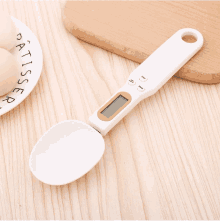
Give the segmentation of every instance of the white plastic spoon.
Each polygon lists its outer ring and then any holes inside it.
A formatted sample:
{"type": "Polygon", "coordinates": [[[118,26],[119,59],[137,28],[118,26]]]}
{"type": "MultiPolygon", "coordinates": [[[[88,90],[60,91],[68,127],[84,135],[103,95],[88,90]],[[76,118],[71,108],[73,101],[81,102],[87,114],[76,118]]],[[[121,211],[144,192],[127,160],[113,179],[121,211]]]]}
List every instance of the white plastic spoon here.
{"type": "Polygon", "coordinates": [[[200,50],[203,44],[203,36],[196,29],[186,28],[178,31],[164,43],[139,66],[131,73],[125,85],[116,93],[98,110],[89,118],[89,125],[83,122],[75,120],[64,121],[54,126],[44,134],[34,147],[31,154],[29,163],[32,173],[42,182],[52,185],[63,185],[74,181],[84,175],[96,165],[101,158],[105,149],[105,145],[103,137],[130,111],[142,100],[154,94],[191,58],[200,50]],[[198,40],[193,43],[187,43],[181,39],[186,35],[192,35],[198,40]]]}

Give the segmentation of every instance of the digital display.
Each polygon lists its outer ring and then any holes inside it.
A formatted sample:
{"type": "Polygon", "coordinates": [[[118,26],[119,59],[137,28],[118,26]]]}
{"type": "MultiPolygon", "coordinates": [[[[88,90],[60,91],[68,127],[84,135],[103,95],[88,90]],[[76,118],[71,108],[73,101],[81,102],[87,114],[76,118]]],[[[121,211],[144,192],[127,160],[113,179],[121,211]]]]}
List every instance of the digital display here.
{"type": "Polygon", "coordinates": [[[121,107],[129,100],[127,99],[121,95],[119,95],[115,100],[104,109],[101,113],[102,114],[106,117],[108,118],[110,117],[121,107]]]}

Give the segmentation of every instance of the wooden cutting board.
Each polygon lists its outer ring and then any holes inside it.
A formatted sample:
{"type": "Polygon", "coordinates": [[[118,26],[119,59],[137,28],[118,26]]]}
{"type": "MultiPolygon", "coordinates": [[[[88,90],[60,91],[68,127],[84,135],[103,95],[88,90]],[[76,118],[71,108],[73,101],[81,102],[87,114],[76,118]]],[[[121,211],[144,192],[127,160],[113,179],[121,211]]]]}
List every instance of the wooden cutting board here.
{"type": "Polygon", "coordinates": [[[175,76],[183,78],[191,81],[210,84],[220,82],[220,2],[205,2],[201,1],[193,2],[180,1],[176,2],[125,1],[67,1],[63,11],[63,22],[68,31],[78,38],[82,40],[139,63],[141,63],[151,54],[164,42],[179,29],[188,27],[196,29],[202,33],[204,38],[204,47],[193,58],[178,71],[175,76]]]}

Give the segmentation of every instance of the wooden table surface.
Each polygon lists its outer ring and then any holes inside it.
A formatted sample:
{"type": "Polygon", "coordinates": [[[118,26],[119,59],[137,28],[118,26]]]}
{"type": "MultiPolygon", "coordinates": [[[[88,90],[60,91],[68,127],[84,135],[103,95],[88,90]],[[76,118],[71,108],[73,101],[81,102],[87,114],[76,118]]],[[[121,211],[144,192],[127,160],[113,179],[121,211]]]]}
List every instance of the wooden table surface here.
{"type": "Polygon", "coordinates": [[[33,147],[39,138],[53,125],[63,120],[70,119],[75,119],[87,122],[90,115],[98,108],[125,83],[129,75],[139,64],[81,41],[68,33],[62,24],[61,11],[65,2],[28,1],[0,1],[0,8],[6,11],[27,25],[36,35],[43,49],[44,63],[41,78],[33,91],[21,104],[11,111],[0,117],[0,219],[7,219],[220,219],[220,85],[204,85],[183,80],[174,77],[154,95],[142,101],[119,123],[104,137],[106,145],[105,154],[99,163],[88,173],[78,180],[68,185],[60,186],[50,186],[42,183],[33,177],[29,169],[29,156],[33,147]]]}

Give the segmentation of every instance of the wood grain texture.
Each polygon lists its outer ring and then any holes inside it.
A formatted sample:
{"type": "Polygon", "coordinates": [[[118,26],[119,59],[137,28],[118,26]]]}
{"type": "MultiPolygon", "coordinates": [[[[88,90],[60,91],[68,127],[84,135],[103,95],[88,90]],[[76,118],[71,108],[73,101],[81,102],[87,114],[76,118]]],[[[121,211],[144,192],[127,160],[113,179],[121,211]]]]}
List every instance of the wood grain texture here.
{"type": "Polygon", "coordinates": [[[203,34],[204,40],[204,46],[186,65],[177,72],[175,76],[192,81],[202,83],[211,84],[220,82],[220,25],[220,2],[218,1],[124,1],[67,1],[63,14],[63,22],[68,31],[78,38],[82,40],[139,63],[143,62],[151,54],[163,43],[177,31],[183,28],[195,28],[203,34]]]}
{"type": "Polygon", "coordinates": [[[50,186],[42,183],[33,177],[29,169],[28,162],[31,151],[38,139],[53,125],[63,120],[72,119],[88,122],[89,116],[126,82],[129,75],[139,64],[79,40],[66,31],[62,21],[61,12],[65,2],[53,1],[0,1],[0,8],[6,11],[26,24],[36,35],[43,49],[44,61],[43,71],[40,79],[34,90],[21,104],[11,111],[0,117],[0,219],[9,219],[103,219],[220,219],[220,151],[219,147],[220,139],[220,85],[207,85],[195,83],[177,78],[173,78],[154,95],[142,101],[119,123],[105,136],[106,150],[104,156],[95,168],[77,181],[65,186],[50,186]]]}

